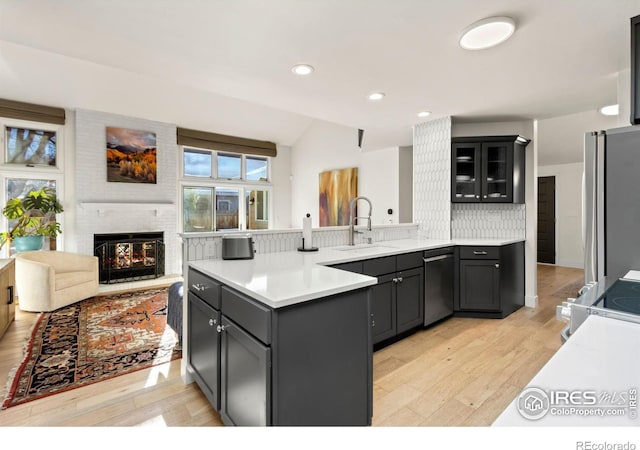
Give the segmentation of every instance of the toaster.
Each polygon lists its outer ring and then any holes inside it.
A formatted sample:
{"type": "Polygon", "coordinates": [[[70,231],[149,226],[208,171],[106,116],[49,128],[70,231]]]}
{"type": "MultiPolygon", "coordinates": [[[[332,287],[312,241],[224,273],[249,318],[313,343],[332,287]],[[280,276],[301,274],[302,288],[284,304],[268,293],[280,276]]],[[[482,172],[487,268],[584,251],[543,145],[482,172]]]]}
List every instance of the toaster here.
{"type": "Polygon", "coordinates": [[[221,256],[223,260],[236,259],[253,259],[255,251],[254,248],[254,243],[251,234],[237,234],[233,235],[226,235],[222,237],[222,254],[221,256]]]}

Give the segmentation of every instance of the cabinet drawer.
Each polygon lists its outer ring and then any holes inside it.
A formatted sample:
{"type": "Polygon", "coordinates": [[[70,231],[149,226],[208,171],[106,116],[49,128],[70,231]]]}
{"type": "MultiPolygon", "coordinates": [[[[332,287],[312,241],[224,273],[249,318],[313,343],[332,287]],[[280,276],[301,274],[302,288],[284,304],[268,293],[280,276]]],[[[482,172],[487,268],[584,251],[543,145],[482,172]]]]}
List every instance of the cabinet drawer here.
{"type": "Polygon", "coordinates": [[[223,314],[230,318],[247,331],[266,344],[271,344],[271,309],[240,293],[223,286],[221,289],[221,302],[223,314]]]}
{"type": "Polygon", "coordinates": [[[392,273],[396,271],[396,256],[389,256],[386,257],[371,259],[363,261],[363,274],[371,276],[377,276],[392,273]]]}
{"type": "Polygon", "coordinates": [[[500,247],[490,246],[466,246],[460,247],[460,259],[499,259],[500,255],[500,247]]]}
{"type": "Polygon", "coordinates": [[[423,252],[412,252],[414,253],[401,254],[397,255],[396,266],[396,270],[400,271],[417,268],[421,268],[423,265],[423,252]]]}
{"type": "Polygon", "coordinates": [[[188,276],[189,290],[195,294],[204,301],[214,308],[220,310],[220,294],[221,286],[218,282],[194,269],[189,268],[188,276]]]}

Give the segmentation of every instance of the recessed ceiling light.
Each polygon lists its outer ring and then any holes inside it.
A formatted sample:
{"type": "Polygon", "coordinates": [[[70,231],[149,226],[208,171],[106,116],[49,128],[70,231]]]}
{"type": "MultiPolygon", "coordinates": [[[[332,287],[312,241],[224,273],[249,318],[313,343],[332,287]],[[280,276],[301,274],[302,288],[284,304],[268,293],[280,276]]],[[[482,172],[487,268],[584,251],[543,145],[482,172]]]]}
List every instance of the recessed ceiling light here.
{"type": "Polygon", "coordinates": [[[509,38],[515,31],[515,24],[514,20],[508,17],[491,17],[476,22],[463,30],[459,43],[462,48],[469,50],[476,50],[490,48],[503,42],[509,38]]]}
{"type": "Polygon", "coordinates": [[[430,111],[422,111],[418,113],[417,116],[422,118],[427,117],[432,114],[431,113],[430,111]]]}
{"type": "Polygon", "coordinates": [[[600,108],[600,113],[607,116],[615,116],[619,114],[619,105],[617,104],[613,104],[615,105],[610,105],[600,108]]]}
{"type": "Polygon", "coordinates": [[[374,92],[368,95],[369,100],[375,100],[373,101],[380,100],[385,97],[385,94],[381,92],[374,92]]]}
{"type": "Polygon", "coordinates": [[[307,75],[311,74],[314,70],[314,69],[311,65],[305,64],[299,64],[294,66],[293,66],[291,70],[294,74],[299,75],[307,75]]]}

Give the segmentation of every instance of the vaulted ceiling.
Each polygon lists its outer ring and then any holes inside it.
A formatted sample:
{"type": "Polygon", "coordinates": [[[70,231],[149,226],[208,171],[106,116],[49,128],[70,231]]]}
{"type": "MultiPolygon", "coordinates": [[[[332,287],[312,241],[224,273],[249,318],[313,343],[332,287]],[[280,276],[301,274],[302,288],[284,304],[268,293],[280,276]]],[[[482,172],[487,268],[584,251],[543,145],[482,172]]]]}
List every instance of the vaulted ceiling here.
{"type": "MultiPolygon", "coordinates": [[[[158,79],[262,108],[364,129],[368,148],[411,144],[411,126],[425,120],[415,115],[422,110],[432,111],[431,119],[450,115],[465,121],[541,119],[594,109],[616,101],[618,73],[629,68],[629,19],[640,13],[640,0],[157,0],[0,0],[0,40],[158,79]],[[465,51],[457,45],[460,32],[471,23],[489,16],[511,16],[517,23],[516,33],[505,43],[483,51],[465,51]],[[292,75],[291,66],[303,62],[315,66],[315,72],[306,78],[292,75]],[[372,103],[366,96],[374,90],[386,93],[384,100],[372,103]]],[[[289,145],[296,136],[285,119],[273,132],[273,138],[289,145]]]]}

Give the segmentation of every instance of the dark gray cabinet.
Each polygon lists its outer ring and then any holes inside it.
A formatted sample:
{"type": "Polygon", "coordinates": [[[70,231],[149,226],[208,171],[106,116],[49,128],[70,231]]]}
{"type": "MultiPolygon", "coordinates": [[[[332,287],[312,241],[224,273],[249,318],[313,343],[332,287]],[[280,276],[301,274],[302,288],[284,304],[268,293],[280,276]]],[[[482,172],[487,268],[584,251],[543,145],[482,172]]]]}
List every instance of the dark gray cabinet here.
{"type": "Polygon", "coordinates": [[[268,425],[301,426],[362,426],[371,424],[373,384],[372,373],[372,346],[370,320],[370,288],[364,288],[279,308],[272,308],[190,267],[187,280],[190,286],[196,279],[194,290],[201,295],[190,295],[188,330],[189,366],[195,380],[227,425],[253,426],[268,425]],[[218,396],[206,394],[217,391],[212,387],[215,379],[219,380],[218,396]],[[212,317],[212,310],[220,315],[212,317]],[[210,303],[218,305],[216,310],[210,303]]]}
{"type": "Polygon", "coordinates": [[[452,196],[451,201],[455,203],[524,203],[525,199],[524,191],[525,181],[525,149],[530,141],[517,134],[507,136],[465,137],[453,138],[451,147],[452,161],[452,196]]]}
{"type": "Polygon", "coordinates": [[[465,317],[504,318],[524,305],[524,241],[502,246],[461,246],[456,249],[458,264],[457,263],[454,303],[455,315],[465,317]]]}
{"type": "Polygon", "coordinates": [[[201,273],[191,270],[189,274],[189,288],[187,292],[188,350],[188,355],[192,370],[192,375],[211,404],[219,411],[220,405],[220,373],[219,369],[220,355],[220,342],[219,333],[217,328],[220,324],[220,301],[219,297],[220,285],[208,279],[201,273]]]}
{"type": "Polygon", "coordinates": [[[422,252],[415,252],[406,254],[363,260],[363,274],[378,277],[378,284],[372,288],[372,321],[373,343],[376,344],[412,329],[421,326],[423,322],[424,306],[424,298],[423,294],[424,276],[422,252]]]}
{"type": "Polygon", "coordinates": [[[221,402],[220,413],[225,424],[232,425],[241,425],[264,426],[271,424],[271,403],[270,399],[271,387],[271,357],[270,348],[245,331],[238,325],[226,317],[222,315],[221,364],[221,402]]]}

